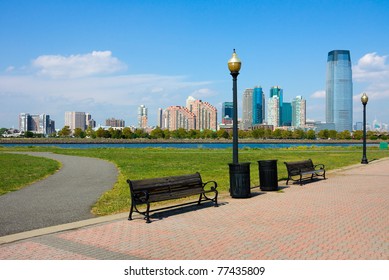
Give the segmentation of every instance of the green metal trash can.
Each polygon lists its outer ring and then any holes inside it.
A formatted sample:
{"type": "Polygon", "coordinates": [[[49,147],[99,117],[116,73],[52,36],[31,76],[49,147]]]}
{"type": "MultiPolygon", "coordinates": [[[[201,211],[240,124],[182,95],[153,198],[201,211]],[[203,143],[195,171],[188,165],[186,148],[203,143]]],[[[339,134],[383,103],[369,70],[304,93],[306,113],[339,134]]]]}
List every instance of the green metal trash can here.
{"type": "Polygon", "coordinates": [[[277,164],[277,160],[260,160],[262,161],[258,161],[259,168],[260,188],[263,191],[277,191],[278,189],[278,183],[277,164]]]}
{"type": "Polygon", "coordinates": [[[388,142],[380,142],[380,144],[379,148],[382,150],[387,150],[388,148],[388,142]]]}
{"type": "Polygon", "coordinates": [[[235,164],[231,163],[229,164],[230,182],[230,194],[232,198],[245,198],[250,197],[250,163],[239,163],[235,164]]]}

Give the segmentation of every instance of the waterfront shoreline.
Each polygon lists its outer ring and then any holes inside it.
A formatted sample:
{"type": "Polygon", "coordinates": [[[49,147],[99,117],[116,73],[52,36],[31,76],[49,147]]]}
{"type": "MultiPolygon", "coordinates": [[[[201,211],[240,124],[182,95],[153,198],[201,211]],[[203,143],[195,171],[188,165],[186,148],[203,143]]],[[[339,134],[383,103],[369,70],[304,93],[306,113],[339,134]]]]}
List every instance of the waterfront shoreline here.
{"type": "MultiPolygon", "coordinates": [[[[0,138],[0,145],[3,144],[219,144],[217,143],[224,144],[232,143],[232,140],[228,139],[143,139],[114,139],[98,138],[94,139],[82,138],[0,138]]],[[[362,140],[329,140],[319,139],[315,140],[299,139],[239,139],[239,143],[250,144],[323,144],[362,144],[362,140]]],[[[387,140],[367,140],[367,143],[372,144],[378,144],[381,142],[387,142],[387,140]]]]}

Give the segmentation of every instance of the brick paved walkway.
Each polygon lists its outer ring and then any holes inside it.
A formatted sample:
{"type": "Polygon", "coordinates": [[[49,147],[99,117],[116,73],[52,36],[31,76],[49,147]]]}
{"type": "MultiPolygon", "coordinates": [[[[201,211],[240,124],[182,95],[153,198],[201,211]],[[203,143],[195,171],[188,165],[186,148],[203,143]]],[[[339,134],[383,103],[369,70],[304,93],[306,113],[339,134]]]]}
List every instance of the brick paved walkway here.
{"type": "Polygon", "coordinates": [[[359,165],[329,174],[327,180],[322,180],[302,186],[294,185],[284,188],[282,192],[267,192],[253,191],[253,197],[246,199],[232,199],[227,196],[220,199],[221,205],[217,208],[211,206],[191,207],[154,215],[152,224],[147,224],[137,214],[134,221],[126,221],[126,214],[118,215],[112,220],[71,230],[66,230],[8,243],[5,238],[0,238],[0,259],[139,259],[166,260],[243,259],[299,259],[303,260],[316,259],[389,260],[389,159],[371,162],[367,165],[359,165]]]}

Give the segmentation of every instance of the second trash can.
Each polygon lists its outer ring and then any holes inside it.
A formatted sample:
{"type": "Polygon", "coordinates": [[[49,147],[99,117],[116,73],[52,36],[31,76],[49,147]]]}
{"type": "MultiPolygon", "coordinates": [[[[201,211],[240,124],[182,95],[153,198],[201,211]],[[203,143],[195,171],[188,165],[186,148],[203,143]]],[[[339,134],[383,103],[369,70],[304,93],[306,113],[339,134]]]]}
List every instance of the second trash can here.
{"type": "Polygon", "coordinates": [[[262,161],[258,161],[259,169],[260,185],[260,189],[263,191],[277,191],[278,189],[278,183],[277,164],[277,160],[260,160],[262,161]]]}

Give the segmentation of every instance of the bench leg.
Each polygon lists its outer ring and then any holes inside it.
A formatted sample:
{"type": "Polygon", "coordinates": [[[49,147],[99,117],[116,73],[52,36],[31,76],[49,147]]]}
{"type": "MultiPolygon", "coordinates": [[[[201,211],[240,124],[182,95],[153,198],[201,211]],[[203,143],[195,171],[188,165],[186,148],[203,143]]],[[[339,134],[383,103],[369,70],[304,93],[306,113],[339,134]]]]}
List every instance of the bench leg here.
{"type": "Polygon", "coordinates": [[[199,206],[200,204],[203,196],[202,192],[199,197],[198,204],[199,206]]]}
{"type": "Polygon", "coordinates": [[[215,195],[214,201],[215,203],[215,207],[216,207],[220,206],[218,204],[217,197],[218,199],[218,191],[214,191],[216,192],[215,195]]]}
{"type": "Polygon", "coordinates": [[[146,222],[147,223],[151,223],[150,218],[149,209],[150,211],[150,204],[148,201],[147,205],[146,214],[145,212],[146,218],[145,216],[146,222]]]}
{"type": "Polygon", "coordinates": [[[300,174],[300,186],[302,186],[302,174],[300,174]]]}
{"type": "Polygon", "coordinates": [[[128,220],[132,220],[132,216],[134,205],[133,207],[133,203],[131,203],[131,206],[129,214],[128,220]]]}

